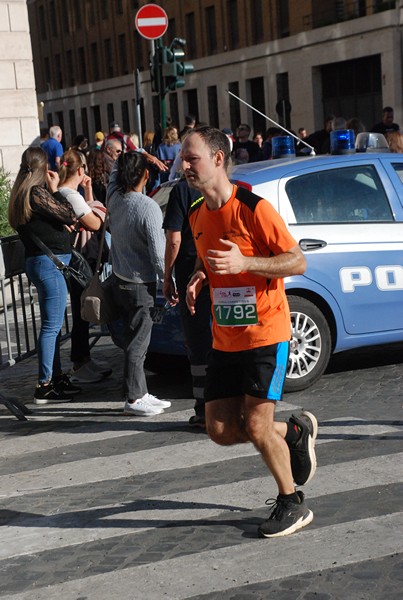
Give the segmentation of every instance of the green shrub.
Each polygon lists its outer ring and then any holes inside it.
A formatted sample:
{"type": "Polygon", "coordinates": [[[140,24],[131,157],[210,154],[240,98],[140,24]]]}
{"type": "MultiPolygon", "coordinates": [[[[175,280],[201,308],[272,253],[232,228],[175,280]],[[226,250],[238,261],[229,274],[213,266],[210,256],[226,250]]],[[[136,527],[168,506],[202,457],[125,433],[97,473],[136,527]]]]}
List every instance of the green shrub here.
{"type": "Polygon", "coordinates": [[[11,235],[15,233],[8,223],[8,216],[7,218],[9,199],[11,190],[10,173],[6,172],[3,167],[0,167],[0,237],[11,235]]]}

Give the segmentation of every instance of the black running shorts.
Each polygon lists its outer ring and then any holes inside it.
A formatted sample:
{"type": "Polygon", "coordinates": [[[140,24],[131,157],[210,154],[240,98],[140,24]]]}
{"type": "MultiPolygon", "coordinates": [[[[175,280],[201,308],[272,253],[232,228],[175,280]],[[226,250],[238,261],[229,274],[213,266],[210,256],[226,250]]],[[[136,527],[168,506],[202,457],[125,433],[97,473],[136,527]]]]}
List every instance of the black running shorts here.
{"type": "Polygon", "coordinates": [[[213,349],[210,354],[207,367],[205,391],[205,401],[241,396],[245,394],[258,398],[277,401],[281,400],[284,386],[289,354],[289,341],[253,349],[236,352],[225,352],[213,349]]]}

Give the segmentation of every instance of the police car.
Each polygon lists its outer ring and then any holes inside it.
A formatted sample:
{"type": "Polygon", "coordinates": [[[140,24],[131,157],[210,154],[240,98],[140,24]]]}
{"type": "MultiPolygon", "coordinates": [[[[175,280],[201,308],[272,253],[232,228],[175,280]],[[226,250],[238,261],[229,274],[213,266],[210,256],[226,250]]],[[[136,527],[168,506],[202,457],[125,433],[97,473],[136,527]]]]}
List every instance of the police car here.
{"type": "MultiPolygon", "coordinates": [[[[367,151],[333,155],[279,159],[236,166],[231,173],[231,180],[271,202],[282,217],[303,251],[307,262],[305,275],[286,278],[285,285],[291,311],[291,350],[285,389],[289,391],[298,391],[311,386],[324,372],[332,354],[361,347],[403,341],[403,154],[367,151]]],[[[161,323],[154,325],[150,351],[180,354],[184,352],[176,310],[163,317],[161,323]]],[[[161,194],[162,203],[166,202],[167,190],[161,194]]]]}

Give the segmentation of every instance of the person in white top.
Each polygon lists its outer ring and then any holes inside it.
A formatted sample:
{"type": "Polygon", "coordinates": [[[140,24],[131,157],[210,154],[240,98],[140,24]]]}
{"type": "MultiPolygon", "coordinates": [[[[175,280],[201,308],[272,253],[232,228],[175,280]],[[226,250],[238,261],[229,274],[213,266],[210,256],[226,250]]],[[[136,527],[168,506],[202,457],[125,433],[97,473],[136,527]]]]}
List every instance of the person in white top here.
{"type": "MultiPolygon", "coordinates": [[[[59,191],[71,205],[79,222],[77,233],[73,241],[78,250],[86,257],[90,264],[94,269],[97,252],[90,252],[90,246],[97,246],[97,237],[95,232],[99,231],[106,216],[106,210],[104,206],[93,199],[91,178],[86,174],[86,160],[82,153],[74,149],[70,149],[64,153],[61,159],[59,175],[60,176],[59,191]],[[78,247],[79,233],[80,229],[89,233],[94,231],[93,235],[83,236],[86,242],[95,242],[78,247]],[[84,196],[80,193],[79,189],[83,190],[84,196]]],[[[71,381],[75,383],[93,383],[98,382],[110,375],[112,371],[104,366],[97,364],[91,359],[89,343],[89,323],[81,319],[80,310],[80,300],[82,288],[73,278],[70,282],[70,294],[73,324],[71,334],[71,359],[73,366],[71,381]]]]}

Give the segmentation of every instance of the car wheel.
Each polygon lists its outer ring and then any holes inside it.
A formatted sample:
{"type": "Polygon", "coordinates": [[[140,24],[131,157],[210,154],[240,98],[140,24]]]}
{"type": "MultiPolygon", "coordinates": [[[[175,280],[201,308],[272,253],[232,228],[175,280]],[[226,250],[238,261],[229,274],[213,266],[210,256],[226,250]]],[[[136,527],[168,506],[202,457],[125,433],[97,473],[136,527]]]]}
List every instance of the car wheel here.
{"type": "Polygon", "coordinates": [[[331,354],[331,335],[329,326],[323,313],[315,304],[304,298],[296,296],[288,296],[291,314],[292,334],[288,367],[285,385],[285,392],[299,391],[309,387],[322,376],[328,364],[331,354]]]}

